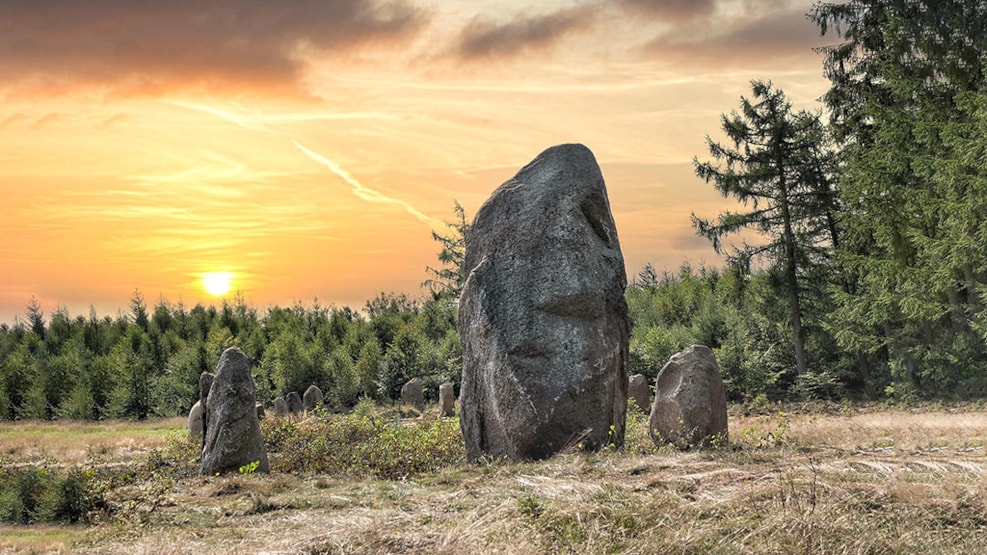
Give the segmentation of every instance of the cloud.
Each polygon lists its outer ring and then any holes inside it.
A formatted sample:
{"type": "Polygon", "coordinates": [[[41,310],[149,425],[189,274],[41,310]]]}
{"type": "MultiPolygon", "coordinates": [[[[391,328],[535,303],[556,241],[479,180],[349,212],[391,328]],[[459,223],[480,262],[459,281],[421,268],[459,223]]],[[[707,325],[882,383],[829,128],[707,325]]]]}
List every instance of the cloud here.
{"type": "Polygon", "coordinates": [[[0,130],[7,126],[19,120],[23,120],[28,116],[23,112],[17,112],[0,120],[0,130]]]}
{"type": "Polygon", "coordinates": [[[313,50],[340,53],[365,45],[408,41],[426,25],[429,15],[406,0],[294,0],[288,3],[265,0],[171,0],[164,2],[121,0],[33,0],[29,2],[0,2],[0,70],[6,83],[56,94],[83,85],[147,94],[173,87],[226,88],[256,87],[287,90],[296,87],[305,67],[302,52],[313,50]]]}
{"type": "Polygon", "coordinates": [[[593,5],[583,5],[533,17],[521,13],[508,23],[497,23],[482,17],[475,18],[460,32],[455,48],[454,55],[462,60],[470,60],[492,58],[512,57],[531,50],[544,50],[549,49],[571,34],[586,30],[593,24],[597,14],[597,7],[593,5]]]}
{"type": "Polygon", "coordinates": [[[716,7],[716,0],[619,0],[619,4],[626,9],[635,13],[671,22],[681,22],[711,15],[716,7]]]}
{"type": "Polygon", "coordinates": [[[708,65],[733,65],[740,64],[759,65],[767,61],[777,68],[777,62],[785,60],[802,60],[815,56],[811,48],[825,44],[814,24],[805,17],[805,7],[795,6],[767,13],[747,14],[738,18],[729,25],[718,24],[711,21],[704,25],[704,33],[690,28],[676,30],[659,35],[644,45],[643,52],[649,57],[669,62],[708,65]],[[723,28],[727,31],[717,34],[709,31],[723,28]]]}

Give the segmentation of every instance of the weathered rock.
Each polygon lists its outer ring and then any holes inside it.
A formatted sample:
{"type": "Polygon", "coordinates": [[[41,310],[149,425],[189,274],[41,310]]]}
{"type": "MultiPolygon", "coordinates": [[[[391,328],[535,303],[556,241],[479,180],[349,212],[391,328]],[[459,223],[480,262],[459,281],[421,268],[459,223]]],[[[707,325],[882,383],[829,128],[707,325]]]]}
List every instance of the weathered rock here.
{"type": "Polygon", "coordinates": [[[215,374],[210,372],[202,372],[199,379],[199,397],[200,401],[204,406],[207,398],[208,397],[215,374]]]}
{"type": "Polygon", "coordinates": [[[647,378],[641,374],[635,374],[629,378],[628,387],[628,399],[634,399],[639,410],[645,414],[649,414],[651,404],[649,387],[647,378]]]}
{"type": "Polygon", "coordinates": [[[257,462],[256,472],[268,472],[269,465],[257,416],[255,388],[251,376],[249,359],[242,351],[234,347],[223,352],[217,367],[217,371],[210,388],[206,408],[208,425],[199,474],[206,475],[235,471],[244,466],[257,462]]]}
{"type": "Polygon", "coordinates": [[[303,403],[305,411],[311,411],[323,403],[323,393],[320,388],[313,384],[308,387],[304,393],[303,398],[303,403]]]}
{"type": "Polygon", "coordinates": [[[204,433],[203,428],[203,415],[204,411],[201,402],[197,401],[192,407],[189,414],[188,424],[189,432],[191,438],[202,438],[204,433]]]}
{"type": "Polygon", "coordinates": [[[199,402],[203,410],[202,431],[201,437],[203,442],[201,447],[205,448],[205,440],[209,425],[208,418],[208,412],[206,411],[208,395],[215,376],[212,372],[201,372],[199,380],[199,402]]]}
{"type": "Polygon", "coordinates": [[[439,406],[440,416],[447,417],[455,416],[455,405],[454,384],[448,382],[440,385],[439,392],[439,406]]]}
{"type": "Polygon", "coordinates": [[[274,400],[274,405],[273,403],[275,417],[282,418],[288,415],[289,411],[288,410],[287,403],[283,397],[279,397],[274,400]]]}
{"type": "Polygon", "coordinates": [[[300,397],[296,391],[291,391],[285,396],[288,412],[293,415],[297,415],[303,413],[304,407],[300,397]]]}
{"type": "Polygon", "coordinates": [[[405,383],[401,390],[401,403],[414,407],[420,411],[424,410],[423,384],[420,378],[416,377],[405,383]]]}
{"type": "Polygon", "coordinates": [[[728,437],[728,426],[725,391],[719,368],[712,350],[707,347],[696,345],[674,355],[659,373],[657,378],[655,398],[651,408],[649,426],[651,437],[657,446],[672,444],[681,449],[707,444],[716,438],[726,441],[728,437]]]}
{"type": "Polygon", "coordinates": [[[630,324],[624,295],[626,272],[603,178],[593,154],[585,146],[570,144],[549,148],[497,189],[478,212],[467,239],[464,268],[468,276],[460,299],[458,326],[462,340],[464,365],[460,403],[461,424],[469,460],[506,455],[513,459],[541,459],[577,443],[587,449],[623,444],[628,380],[626,368],[630,324]]]}

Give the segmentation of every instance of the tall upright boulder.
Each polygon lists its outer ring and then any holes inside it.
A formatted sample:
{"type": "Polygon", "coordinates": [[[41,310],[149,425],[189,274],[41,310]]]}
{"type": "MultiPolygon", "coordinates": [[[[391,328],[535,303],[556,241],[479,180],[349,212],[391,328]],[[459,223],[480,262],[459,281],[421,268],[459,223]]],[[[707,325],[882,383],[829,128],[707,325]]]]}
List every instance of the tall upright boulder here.
{"type": "Polygon", "coordinates": [[[653,441],[658,447],[670,444],[682,449],[709,444],[715,437],[725,442],[728,438],[728,423],[725,390],[719,368],[712,350],[705,346],[695,345],[673,355],[657,376],[655,397],[650,411],[649,430],[653,441]]]}
{"type": "Polygon", "coordinates": [[[549,148],[498,188],[479,210],[467,238],[464,268],[467,277],[460,300],[458,326],[462,338],[464,366],[460,398],[461,424],[469,460],[505,456],[516,460],[546,458],[576,443],[588,449],[623,443],[628,379],[626,369],[630,325],[625,299],[626,271],[604,181],[592,151],[580,144],[567,144],[549,148]]]}
{"type": "Polygon", "coordinates": [[[423,384],[421,379],[417,377],[410,380],[403,385],[401,391],[401,398],[402,404],[413,407],[420,411],[424,410],[424,405],[423,384]]]}
{"type": "Polygon", "coordinates": [[[208,421],[208,414],[206,410],[209,392],[214,379],[215,374],[210,372],[201,372],[199,379],[199,403],[202,409],[202,433],[198,436],[202,438],[202,446],[205,447],[205,439],[209,424],[208,421]]]}
{"type": "Polygon", "coordinates": [[[639,410],[645,414],[649,413],[651,404],[649,387],[647,377],[641,374],[635,374],[629,377],[628,390],[628,398],[633,399],[639,410]]]}
{"type": "Polygon", "coordinates": [[[324,398],[322,390],[314,384],[308,387],[304,393],[302,399],[305,411],[311,411],[323,403],[324,398]]]}
{"type": "Polygon", "coordinates": [[[206,408],[208,426],[201,461],[200,474],[205,475],[235,471],[244,466],[257,462],[256,472],[269,472],[269,464],[260,429],[256,406],[256,396],[250,370],[250,361],[239,348],[232,347],[222,353],[209,393],[206,408]]]}
{"type": "Polygon", "coordinates": [[[286,401],[285,401],[284,397],[279,397],[274,400],[273,405],[274,411],[276,417],[281,418],[286,417],[289,413],[286,401]]]}
{"type": "Polygon", "coordinates": [[[441,417],[451,417],[455,416],[455,405],[454,384],[450,382],[447,382],[440,385],[439,392],[439,412],[441,417]]]}
{"type": "Polygon", "coordinates": [[[189,434],[191,438],[203,438],[204,433],[203,422],[204,409],[201,402],[197,401],[190,410],[188,421],[189,434]]]}
{"type": "Polygon", "coordinates": [[[285,397],[288,412],[293,415],[298,415],[302,413],[304,409],[304,406],[300,397],[297,391],[290,391],[285,397]]]}

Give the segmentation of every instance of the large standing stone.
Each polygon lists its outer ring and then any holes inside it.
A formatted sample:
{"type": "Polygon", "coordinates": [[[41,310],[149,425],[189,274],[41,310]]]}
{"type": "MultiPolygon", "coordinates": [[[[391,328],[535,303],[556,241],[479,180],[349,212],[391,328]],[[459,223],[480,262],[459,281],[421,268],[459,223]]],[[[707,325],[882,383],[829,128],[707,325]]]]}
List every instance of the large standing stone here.
{"type": "Polygon", "coordinates": [[[274,400],[274,405],[273,403],[275,417],[281,418],[287,416],[289,412],[286,401],[283,397],[279,397],[274,400]]]}
{"type": "Polygon", "coordinates": [[[203,425],[203,416],[204,410],[200,401],[197,401],[192,407],[189,414],[188,425],[190,436],[192,438],[202,438],[204,434],[203,425]]]}
{"type": "Polygon", "coordinates": [[[461,424],[469,460],[506,455],[514,460],[547,458],[574,443],[593,450],[609,443],[621,446],[624,438],[627,385],[626,366],[630,325],[624,294],[627,276],[603,177],[592,153],[584,145],[568,144],[547,149],[494,192],[478,212],[468,234],[464,267],[467,276],[460,302],[458,324],[463,346],[464,369],[461,390],[461,424]]]}
{"type": "Polygon", "coordinates": [[[422,380],[417,377],[410,380],[403,385],[401,391],[401,398],[402,404],[414,407],[420,411],[424,410],[424,401],[422,380]]]}
{"type": "Polygon", "coordinates": [[[323,393],[320,388],[313,384],[308,387],[304,393],[303,398],[303,403],[305,411],[311,411],[323,403],[323,393]]]}
{"type": "Polygon", "coordinates": [[[296,391],[290,391],[285,397],[285,399],[289,414],[296,415],[303,413],[304,407],[300,397],[296,391]]]}
{"type": "Polygon", "coordinates": [[[451,417],[455,416],[455,405],[454,384],[448,382],[440,385],[439,392],[439,406],[440,416],[447,417],[451,417]]]}
{"type": "Polygon", "coordinates": [[[728,426],[725,391],[719,368],[712,350],[707,347],[696,345],[674,355],[659,373],[657,378],[655,398],[651,408],[649,428],[653,440],[657,446],[672,444],[682,449],[707,444],[716,437],[726,442],[728,435],[728,426]]]}
{"type": "Polygon", "coordinates": [[[200,474],[205,475],[235,471],[254,462],[259,462],[256,471],[268,473],[269,465],[257,417],[255,388],[251,376],[249,359],[242,351],[234,347],[228,349],[222,353],[209,394],[206,408],[208,427],[201,461],[200,474]]]}
{"type": "Polygon", "coordinates": [[[641,374],[635,374],[629,378],[628,387],[628,398],[634,399],[637,405],[638,409],[646,414],[649,412],[651,403],[648,382],[647,378],[641,374]]]}

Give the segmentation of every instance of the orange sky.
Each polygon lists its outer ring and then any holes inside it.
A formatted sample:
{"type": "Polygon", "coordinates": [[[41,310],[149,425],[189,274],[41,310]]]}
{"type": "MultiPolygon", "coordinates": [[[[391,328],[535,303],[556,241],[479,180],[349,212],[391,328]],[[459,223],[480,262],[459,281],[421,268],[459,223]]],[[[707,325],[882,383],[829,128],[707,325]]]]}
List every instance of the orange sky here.
{"type": "Polygon", "coordinates": [[[49,315],[58,305],[86,315],[91,304],[102,314],[114,315],[138,288],[152,305],[160,298],[191,305],[216,301],[201,286],[202,273],[229,272],[250,303],[261,307],[298,301],[359,307],[382,290],[421,295],[426,265],[435,265],[437,248],[429,233],[452,219],[456,199],[471,217],[491,192],[543,149],[562,142],[583,142],[595,152],[605,177],[630,277],[648,262],[672,271],[683,262],[718,264],[719,258],[690,228],[689,213],[712,217],[726,202],[692,174],[692,157],[708,158],[703,136],[717,133],[720,114],[734,109],[754,78],[772,79],[801,108],[819,109],[816,99],[826,90],[820,59],[810,48],[827,42],[804,17],[810,0],[633,0],[542,2],[456,0],[190,1],[162,2],[41,0],[0,3],[0,320],[12,322],[34,294],[49,315]]]}

